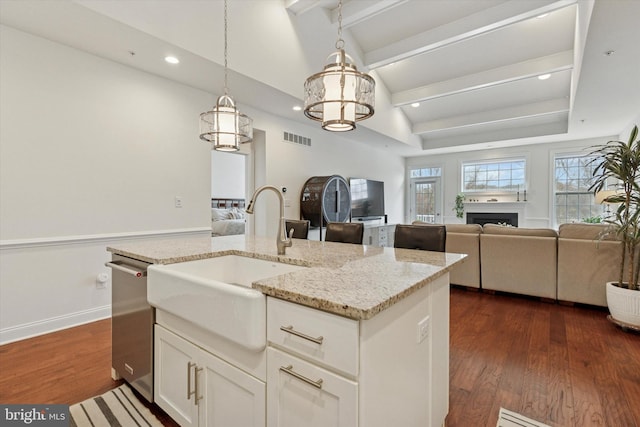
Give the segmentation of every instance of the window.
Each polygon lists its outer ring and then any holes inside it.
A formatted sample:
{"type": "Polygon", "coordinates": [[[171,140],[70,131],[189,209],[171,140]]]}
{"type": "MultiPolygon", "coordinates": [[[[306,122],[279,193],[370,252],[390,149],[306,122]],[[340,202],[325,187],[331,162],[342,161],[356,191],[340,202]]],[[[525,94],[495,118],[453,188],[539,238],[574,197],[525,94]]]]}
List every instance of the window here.
{"type": "Polygon", "coordinates": [[[411,169],[410,174],[410,178],[436,177],[441,177],[441,167],[426,167],[428,168],[415,169],[411,169]]]}
{"type": "Polygon", "coordinates": [[[525,169],[526,163],[524,159],[512,159],[510,160],[483,162],[471,162],[463,163],[462,168],[462,191],[466,193],[477,192],[514,192],[520,190],[524,190],[525,180],[525,169]]]}
{"type": "Polygon", "coordinates": [[[555,221],[556,225],[571,222],[582,221],[588,218],[596,217],[602,215],[602,207],[595,203],[593,193],[589,191],[593,170],[597,166],[592,161],[594,157],[574,155],[572,156],[556,156],[554,162],[554,201],[555,221]]]}

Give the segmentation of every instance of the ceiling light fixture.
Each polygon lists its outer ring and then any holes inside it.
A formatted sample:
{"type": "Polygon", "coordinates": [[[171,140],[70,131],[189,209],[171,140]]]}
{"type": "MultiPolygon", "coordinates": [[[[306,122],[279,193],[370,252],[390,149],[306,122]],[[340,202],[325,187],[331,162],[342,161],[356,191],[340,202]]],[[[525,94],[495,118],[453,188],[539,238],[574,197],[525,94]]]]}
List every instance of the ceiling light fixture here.
{"type": "Polygon", "coordinates": [[[212,148],[219,151],[238,151],[241,143],[251,142],[253,137],[252,119],[238,111],[233,100],[228,94],[228,55],[227,30],[228,26],[227,9],[227,0],[224,3],[224,94],[217,99],[216,104],[211,111],[205,112],[200,115],[200,139],[204,141],[212,143],[212,148]]]}
{"type": "Polygon", "coordinates": [[[177,64],[180,62],[178,58],[171,56],[167,56],[163,59],[168,63],[173,64],[177,64]]]}
{"type": "Polygon", "coordinates": [[[295,111],[301,111],[302,109],[302,107],[298,105],[296,105],[291,108],[295,111]]]}
{"type": "Polygon", "coordinates": [[[356,122],[369,118],[374,114],[375,94],[375,80],[365,73],[359,72],[353,63],[353,59],[345,53],[344,47],[345,43],[342,37],[342,0],[340,0],[338,7],[338,38],[335,45],[337,51],[333,53],[327,58],[329,62],[322,71],[309,77],[304,83],[305,103],[304,113],[308,118],[321,122],[322,128],[329,131],[340,132],[355,130],[356,122]],[[330,59],[335,57],[335,61],[330,59]]]}
{"type": "Polygon", "coordinates": [[[538,78],[540,80],[546,80],[550,78],[551,74],[541,74],[543,75],[539,75],[538,78]]]}

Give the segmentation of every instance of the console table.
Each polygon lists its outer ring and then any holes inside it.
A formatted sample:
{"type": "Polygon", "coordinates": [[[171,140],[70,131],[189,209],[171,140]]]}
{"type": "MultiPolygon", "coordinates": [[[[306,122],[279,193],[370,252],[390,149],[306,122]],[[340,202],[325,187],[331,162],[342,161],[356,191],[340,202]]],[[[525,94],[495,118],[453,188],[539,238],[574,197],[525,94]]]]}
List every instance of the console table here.
{"type": "Polygon", "coordinates": [[[386,247],[393,247],[394,243],[395,224],[382,224],[380,225],[365,225],[363,237],[363,244],[368,245],[386,247]]]}

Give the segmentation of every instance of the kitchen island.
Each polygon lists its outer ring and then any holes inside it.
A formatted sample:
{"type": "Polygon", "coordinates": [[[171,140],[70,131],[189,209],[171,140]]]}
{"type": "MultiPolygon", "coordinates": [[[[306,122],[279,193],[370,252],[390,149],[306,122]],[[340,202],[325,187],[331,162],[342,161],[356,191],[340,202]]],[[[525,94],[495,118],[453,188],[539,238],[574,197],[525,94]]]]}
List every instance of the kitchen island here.
{"type": "MultiPolygon", "coordinates": [[[[243,348],[232,341],[215,335],[172,313],[156,310],[155,401],[182,425],[191,425],[330,426],[442,426],[448,411],[449,270],[464,259],[462,255],[295,239],[285,255],[277,255],[274,239],[240,235],[211,238],[200,238],[121,244],[107,248],[113,254],[161,265],[233,255],[307,267],[298,271],[254,281],[251,286],[266,296],[266,346],[260,350],[243,348]],[[171,351],[183,341],[206,356],[187,356],[184,368],[171,368],[171,351]],[[183,383],[188,392],[177,395],[168,389],[183,383]],[[187,379],[179,379],[174,375],[183,374],[187,369],[187,379]],[[222,383],[233,383],[234,387],[224,387],[222,383]],[[239,389],[253,391],[240,394],[239,389]],[[222,376],[226,381],[215,381],[222,376]]],[[[150,275],[149,288],[155,286],[150,275]]],[[[187,354],[183,347],[177,354],[187,354]]]]}

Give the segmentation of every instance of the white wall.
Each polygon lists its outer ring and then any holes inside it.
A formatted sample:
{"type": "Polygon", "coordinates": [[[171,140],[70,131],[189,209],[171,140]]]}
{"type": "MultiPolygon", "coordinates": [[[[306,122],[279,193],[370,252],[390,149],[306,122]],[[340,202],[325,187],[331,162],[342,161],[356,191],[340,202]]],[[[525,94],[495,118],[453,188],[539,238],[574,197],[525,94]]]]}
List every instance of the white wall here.
{"type": "Polygon", "coordinates": [[[143,235],[148,237],[209,232],[210,158],[208,145],[199,143],[195,118],[211,104],[212,95],[3,26],[0,35],[0,186],[1,195],[0,343],[110,315],[110,290],[96,288],[96,274],[109,271],[103,264],[108,257],[105,247],[111,242],[143,235]],[[174,208],[174,196],[182,197],[182,209],[174,208]]]}
{"type": "MultiPolygon", "coordinates": [[[[109,271],[103,264],[110,258],[105,246],[138,238],[157,239],[210,233],[211,159],[209,147],[198,139],[197,117],[214,103],[216,96],[0,25],[0,202],[0,344],[110,316],[110,282],[105,290],[96,288],[96,275],[109,271]],[[174,197],[181,196],[183,208],[174,208],[174,197]]],[[[298,218],[301,185],[311,176],[336,174],[384,180],[387,191],[386,204],[392,222],[403,218],[404,159],[323,131],[311,121],[309,125],[290,122],[241,105],[239,109],[253,118],[256,136],[248,172],[260,186],[265,183],[288,187],[286,217],[298,218]],[[313,147],[305,148],[281,141],[284,130],[312,137],[313,147]]],[[[274,195],[262,195],[262,202],[273,206],[256,208],[257,234],[274,234],[278,215],[274,195]]],[[[254,182],[246,182],[249,191],[254,182]]]]}
{"type": "Polygon", "coordinates": [[[512,158],[517,157],[526,159],[526,178],[527,202],[518,204],[496,205],[486,204],[480,205],[465,205],[465,214],[472,207],[474,211],[490,210],[502,205],[508,211],[523,210],[524,218],[519,218],[519,227],[532,227],[553,228],[552,196],[553,192],[553,159],[556,154],[567,153],[588,154],[592,145],[601,144],[616,136],[602,138],[533,145],[441,155],[423,156],[406,159],[407,169],[419,167],[439,166],[443,168],[442,184],[443,198],[443,223],[459,223],[466,222],[465,218],[457,219],[453,210],[456,195],[461,192],[461,178],[460,169],[463,162],[481,160],[490,160],[512,158]]]}
{"type": "Polygon", "coordinates": [[[211,198],[245,198],[245,177],[246,179],[245,164],[246,156],[241,154],[216,151],[211,149],[211,198]]]}

